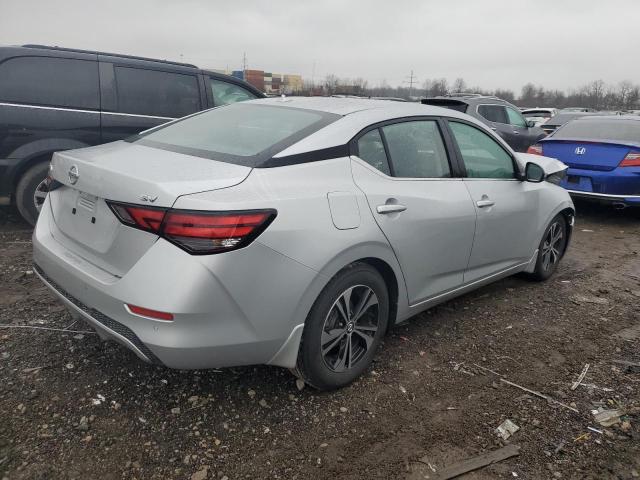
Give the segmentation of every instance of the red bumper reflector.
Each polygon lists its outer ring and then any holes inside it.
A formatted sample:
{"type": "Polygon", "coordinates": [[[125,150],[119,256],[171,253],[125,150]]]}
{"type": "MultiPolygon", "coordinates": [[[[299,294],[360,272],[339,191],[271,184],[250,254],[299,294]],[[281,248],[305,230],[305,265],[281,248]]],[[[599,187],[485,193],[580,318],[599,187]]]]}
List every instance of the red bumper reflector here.
{"type": "Polygon", "coordinates": [[[173,321],[173,314],[165,312],[158,311],[150,309],[129,304],[126,304],[127,309],[132,313],[138,315],[155,319],[169,321],[173,321]]]}

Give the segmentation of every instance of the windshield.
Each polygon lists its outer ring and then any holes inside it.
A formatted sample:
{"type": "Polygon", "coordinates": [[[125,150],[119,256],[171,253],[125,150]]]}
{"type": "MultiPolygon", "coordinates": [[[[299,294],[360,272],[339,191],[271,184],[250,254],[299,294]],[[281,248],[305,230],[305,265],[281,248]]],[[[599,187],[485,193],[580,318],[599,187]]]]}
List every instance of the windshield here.
{"type": "Polygon", "coordinates": [[[606,140],[616,140],[625,142],[640,143],[640,121],[632,120],[610,119],[602,119],[594,120],[590,119],[572,121],[566,124],[553,135],[554,139],[606,140]]]}
{"type": "Polygon", "coordinates": [[[243,102],[213,109],[197,114],[132,138],[132,142],[185,154],[213,159],[246,166],[258,167],[266,160],[287,147],[336,120],[341,116],[317,111],[243,102]]]}

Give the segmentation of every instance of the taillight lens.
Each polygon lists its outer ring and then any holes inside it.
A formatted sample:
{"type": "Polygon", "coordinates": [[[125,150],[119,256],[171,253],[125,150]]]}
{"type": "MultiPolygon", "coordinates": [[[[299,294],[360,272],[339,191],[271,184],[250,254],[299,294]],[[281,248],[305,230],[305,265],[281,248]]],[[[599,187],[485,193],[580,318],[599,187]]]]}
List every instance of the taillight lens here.
{"type": "Polygon", "coordinates": [[[190,211],[125,204],[107,201],[109,206],[121,222],[132,227],[155,233],[178,246],[191,254],[213,254],[240,248],[247,245],[268,227],[276,216],[276,211],[271,209],[243,211],[220,211],[216,212],[200,211],[190,211]]]}
{"type": "Polygon", "coordinates": [[[619,166],[621,167],[625,167],[640,166],[640,152],[629,152],[625,157],[619,166]]]}
{"type": "Polygon", "coordinates": [[[530,146],[527,151],[528,154],[541,155],[543,155],[543,148],[541,144],[537,144],[530,146]]]}

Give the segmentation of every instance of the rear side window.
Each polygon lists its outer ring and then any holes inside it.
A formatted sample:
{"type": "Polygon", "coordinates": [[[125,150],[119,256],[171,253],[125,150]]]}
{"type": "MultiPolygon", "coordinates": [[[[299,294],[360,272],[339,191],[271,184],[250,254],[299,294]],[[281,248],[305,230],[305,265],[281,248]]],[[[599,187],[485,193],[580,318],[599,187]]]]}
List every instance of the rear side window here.
{"type": "Polygon", "coordinates": [[[467,173],[467,177],[476,178],[513,179],[515,175],[513,163],[509,154],[493,139],[488,135],[477,128],[458,122],[450,122],[449,124],[461,153],[467,173]]]}
{"type": "Polygon", "coordinates": [[[498,105],[479,105],[477,110],[480,115],[484,118],[492,122],[500,123],[504,124],[508,124],[507,116],[506,111],[504,106],[498,105]]]}
{"type": "Polygon", "coordinates": [[[436,122],[432,120],[420,120],[399,123],[388,125],[382,128],[388,147],[393,169],[393,176],[411,178],[443,178],[451,176],[447,155],[439,129],[436,122]]]}
{"type": "Polygon", "coordinates": [[[17,57],[6,60],[0,64],[0,100],[4,101],[30,104],[82,109],[99,109],[98,62],[84,60],[42,57],[17,57]]]}
{"type": "Polygon", "coordinates": [[[125,113],[173,118],[177,118],[185,116],[200,110],[200,101],[197,77],[193,75],[125,67],[115,67],[117,90],[118,112],[125,113]]]}
{"type": "Polygon", "coordinates": [[[254,94],[238,85],[212,78],[209,79],[215,106],[219,106],[257,98],[254,94]]]}
{"type": "Polygon", "coordinates": [[[610,140],[614,140],[627,142],[640,143],[640,120],[622,120],[613,118],[614,119],[590,120],[577,120],[571,121],[562,127],[551,137],[555,139],[582,140],[593,140],[597,141],[610,140]]]}
{"type": "Polygon", "coordinates": [[[370,131],[362,136],[358,141],[358,157],[360,158],[378,170],[388,175],[390,175],[389,165],[383,142],[379,130],[375,129],[370,131]]]}

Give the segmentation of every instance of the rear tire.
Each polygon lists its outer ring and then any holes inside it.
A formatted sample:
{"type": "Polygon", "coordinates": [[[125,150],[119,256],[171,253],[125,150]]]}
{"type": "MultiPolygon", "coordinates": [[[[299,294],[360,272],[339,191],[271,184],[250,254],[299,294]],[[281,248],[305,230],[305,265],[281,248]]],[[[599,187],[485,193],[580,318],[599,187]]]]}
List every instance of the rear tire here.
{"type": "Polygon", "coordinates": [[[45,182],[48,172],[49,162],[41,162],[29,168],[20,179],[16,188],[16,205],[22,217],[30,224],[34,226],[36,222],[41,208],[48,192],[45,182]]]}
{"type": "Polygon", "coordinates": [[[330,390],[340,388],[350,384],[370,366],[376,351],[387,328],[389,313],[389,296],[385,282],[379,272],[366,263],[354,263],[335,276],[323,290],[314,304],[306,320],[298,356],[296,371],[297,375],[310,385],[319,390],[330,390]]]}
{"type": "Polygon", "coordinates": [[[567,224],[563,214],[555,216],[545,230],[543,237],[539,245],[538,254],[535,269],[529,276],[532,280],[539,281],[544,281],[551,277],[555,271],[565,251],[568,239],[567,230],[567,224]]]}

